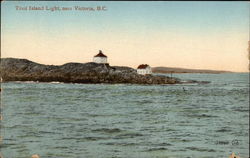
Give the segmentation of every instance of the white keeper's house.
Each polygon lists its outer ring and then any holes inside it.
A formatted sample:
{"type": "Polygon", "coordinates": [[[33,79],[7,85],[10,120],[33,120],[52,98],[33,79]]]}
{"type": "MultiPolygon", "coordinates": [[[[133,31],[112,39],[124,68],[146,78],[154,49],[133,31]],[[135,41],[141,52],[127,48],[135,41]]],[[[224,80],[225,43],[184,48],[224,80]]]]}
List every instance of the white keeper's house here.
{"type": "Polygon", "coordinates": [[[99,52],[99,53],[93,57],[93,62],[98,63],[107,64],[108,63],[107,60],[107,56],[104,54],[103,53],[100,49],[99,52]]]}
{"type": "Polygon", "coordinates": [[[150,66],[146,64],[142,64],[138,66],[137,69],[137,73],[142,75],[151,74],[152,74],[152,71],[150,66]]]}

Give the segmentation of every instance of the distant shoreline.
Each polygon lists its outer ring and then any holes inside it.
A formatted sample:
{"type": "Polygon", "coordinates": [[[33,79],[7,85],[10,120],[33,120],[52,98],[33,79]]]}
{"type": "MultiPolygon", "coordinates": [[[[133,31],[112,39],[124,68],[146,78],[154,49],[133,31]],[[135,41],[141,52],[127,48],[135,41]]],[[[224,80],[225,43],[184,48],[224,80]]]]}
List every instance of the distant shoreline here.
{"type": "Polygon", "coordinates": [[[153,67],[152,70],[153,73],[163,73],[167,74],[174,73],[201,73],[214,74],[229,73],[245,73],[243,72],[234,72],[230,71],[216,70],[199,69],[190,69],[184,68],[168,67],[153,67]]]}

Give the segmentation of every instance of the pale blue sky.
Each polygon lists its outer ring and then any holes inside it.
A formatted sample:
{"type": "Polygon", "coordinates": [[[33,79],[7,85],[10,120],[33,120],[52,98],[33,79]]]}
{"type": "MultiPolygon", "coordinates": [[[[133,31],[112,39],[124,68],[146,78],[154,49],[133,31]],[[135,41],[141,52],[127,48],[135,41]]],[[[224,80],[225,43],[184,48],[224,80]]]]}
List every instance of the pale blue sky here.
{"type": "Polygon", "coordinates": [[[31,2],[24,1],[20,2],[5,2],[2,6],[3,30],[18,29],[38,29],[45,32],[47,29],[58,30],[66,28],[69,29],[87,29],[90,31],[101,31],[110,30],[110,27],[115,30],[120,31],[124,30],[149,31],[154,31],[158,29],[167,30],[182,30],[189,31],[192,33],[205,33],[227,29],[236,29],[240,31],[245,31],[248,29],[249,9],[249,4],[246,2],[163,2],[151,2],[153,1],[137,2],[77,2],[73,1],[67,2],[59,2],[55,1],[49,2],[44,1],[36,2],[31,2]],[[98,12],[66,11],[62,12],[54,11],[56,12],[44,11],[16,11],[14,6],[58,6],[76,6],[76,5],[88,7],[102,6],[107,6],[108,11],[104,12],[98,12]]]}
{"type": "MultiPolygon", "coordinates": [[[[32,33],[36,40],[36,36],[49,36],[56,41],[56,37],[73,39],[75,34],[80,34],[78,38],[79,39],[88,37],[89,41],[100,43],[105,41],[106,42],[110,39],[117,40],[124,37],[127,41],[134,41],[131,39],[141,40],[145,39],[145,43],[150,42],[149,38],[152,40],[158,40],[158,36],[163,41],[172,40],[169,38],[174,38],[178,43],[178,39],[183,37],[184,41],[191,42],[194,40],[207,40],[206,47],[209,39],[211,41],[218,40],[217,36],[222,37],[221,41],[229,39],[225,36],[230,36],[230,40],[237,37],[239,43],[247,38],[249,31],[249,2],[184,2],[146,1],[128,2],[124,1],[114,2],[109,1],[107,2],[95,1],[97,2],[63,1],[60,2],[56,1],[48,2],[44,1],[36,2],[21,1],[21,2],[6,1],[2,3],[1,13],[2,19],[1,27],[3,36],[2,38],[7,37],[16,36],[16,38],[23,38],[18,34],[32,33]],[[86,7],[107,6],[107,11],[94,12],[88,11],[17,11],[15,6],[45,6],[52,7],[56,6],[63,7],[72,7],[77,6],[86,7]],[[191,37],[193,37],[191,41],[186,40],[191,37]],[[172,36],[165,36],[170,33],[172,36]]],[[[207,65],[177,64],[183,62],[176,60],[176,64],[172,63],[169,65],[163,61],[158,60],[160,66],[186,66],[192,68],[196,67],[200,68],[225,69],[226,65],[233,62],[229,61],[225,65],[217,67],[213,65],[209,66],[207,62],[207,65]]],[[[8,50],[6,45],[2,52],[3,56],[15,56],[14,50],[8,50]]],[[[198,54],[198,50],[196,50],[199,57],[197,60],[204,59],[207,53],[201,52],[198,54]]],[[[27,57],[28,55],[18,50],[18,57],[27,57]]],[[[109,46],[103,50],[114,51],[115,47],[109,46]]],[[[42,62],[53,62],[53,60],[39,60],[32,57],[30,58],[42,62]]],[[[119,55],[124,54],[119,46],[120,51],[116,51],[119,55]]],[[[130,66],[136,66],[136,62],[127,64],[130,66]]],[[[126,42],[123,41],[124,47],[124,51],[126,51],[126,42]]],[[[218,51],[213,44],[212,50],[218,51]]],[[[151,55],[150,52],[141,52],[141,53],[151,55]]],[[[169,50],[163,44],[162,49],[169,50]]],[[[121,61],[112,60],[115,63],[121,63],[121,61]]],[[[246,69],[242,64],[241,66],[242,71],[246,69]]],[[[55,64],[61,63],[58,61],[54,61],[55,64]]],[[[227,54],[222,52],[221,56],[227,54]]],[[[38,39],[42,42],[45,39],[38,39]]],[[[63,63],[69,60],[62,60],[63,63]]],[[[152,65],[157,65],[155,61],[152,65]]],[[[237,69],[229,67],[227,69],[237,69]]],[[[175,50],[177,53],[182,51],[175,50]]],[[[178,58],[177,55],[172,58],[178,58]]],[[[142,59],[138,62],[144,62],[142,59]]],[[[234,59],[231,57],[227,60],[234,59]]],[[[100,49],[97,47],[95,51],[100,49]]],[[[223,44],[228,44],[232,41],[223,44]]],[[[183,52],[180,56],[183,57],[183,52]]],[[[190,61],[187,58],[186,62],[190,61]]],[[[150,61],[145,59],[146,62],[150,61]]],[[[109,43],[105,43],[107,46],[109,43]]],[[[240,56],[243,57],[242,53],[240,56]]]]}

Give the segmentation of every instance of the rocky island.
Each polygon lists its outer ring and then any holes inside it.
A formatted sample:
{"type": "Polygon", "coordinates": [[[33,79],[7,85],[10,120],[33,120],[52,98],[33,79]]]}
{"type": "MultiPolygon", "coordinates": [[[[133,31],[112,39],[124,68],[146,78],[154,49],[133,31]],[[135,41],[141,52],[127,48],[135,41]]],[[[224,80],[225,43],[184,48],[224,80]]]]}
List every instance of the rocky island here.
{"type": "MultiPolygon", "coordinates": [[[[100,64],[92,62],[84,63],[67,63],[63,65],[58,66],[52,65],[45,65],[33,62],[26,59],[8,58],[1,58],[0,69],[0,74],[3,82],[14,81],[28,81],[51,82],[78,83],[93,83],[91,84],[102,83],[115,84],[119,83],[140,84],[173,84],[182,83],[180,79],[165,76],[147,75],[141,75],[137,73],[135,69],[128,67],[115,66],[111,66],[108,64],[100,64]]],[[[201,82],[191,80],[189,83],[199,83],[201,82]]]]}
{"type": "Polygon", "coordinates": [[[111,66],[108,64],[100,64],[92,62],[84,63],[67,63],[60,66],[39,64],[26,59],[6,58],[1,58],[0,68],[0,72],[3,82],[10,81],[28,81],[51,82],[78,83],[112,83],[110,84],[119,83],[144,84],[171,84],[180,83],[180,80],[176,78],[172,78],[164,76],[145,75],[141,75],[137,74],[136,70],[132,68],[128,67],[111,66]]]}

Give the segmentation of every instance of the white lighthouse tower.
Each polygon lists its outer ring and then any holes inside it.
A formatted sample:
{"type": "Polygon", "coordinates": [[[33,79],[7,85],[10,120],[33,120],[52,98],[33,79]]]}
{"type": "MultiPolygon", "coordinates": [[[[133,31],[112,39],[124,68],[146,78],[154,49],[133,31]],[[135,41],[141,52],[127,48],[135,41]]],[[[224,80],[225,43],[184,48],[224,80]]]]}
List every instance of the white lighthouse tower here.
{"type": "Polygon", "coordinates": [[[107,64],[108,63],[107,60],[107,56],[103,54],[101,50],[99,50],[99,53],[93,57],[93,62],[98,63],[107,64]]]}

